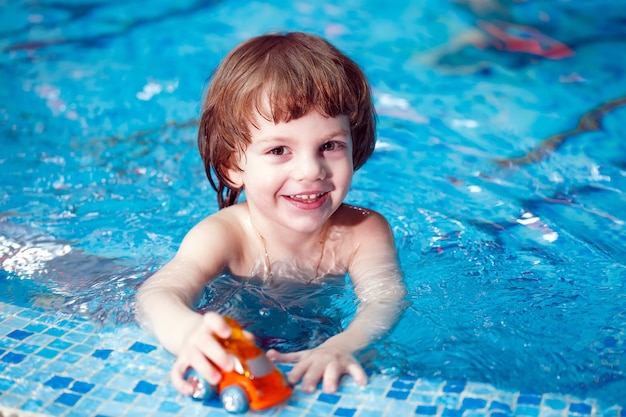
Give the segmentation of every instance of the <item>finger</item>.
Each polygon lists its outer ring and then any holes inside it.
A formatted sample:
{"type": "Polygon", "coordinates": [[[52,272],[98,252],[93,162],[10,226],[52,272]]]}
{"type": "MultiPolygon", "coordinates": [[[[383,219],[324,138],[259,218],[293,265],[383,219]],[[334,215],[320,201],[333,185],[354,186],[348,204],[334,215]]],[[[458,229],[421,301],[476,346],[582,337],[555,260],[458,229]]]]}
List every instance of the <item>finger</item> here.
{"type": "Polygon", "coordinates": [[[172,368],[170,372],[170,378],[175,389],[182,394],[186,396],[193,394],[193,387],[188,383],[184,379],[184,374],[186,370],[181,371],[180,367],[175,364],[172,368]]]}
{"type": "Polygon", "coordinates": [[[275,362],[284,363],[292,363],[297,362],[304,356],[303,352],[281,353],[274,349],[271,349],[266,352],[267,357],[271,360],[275,362]]]}
{"type": "Polygon", "coordinates": [[[220,371],[209,362],[201,355],[196,355],[193,359],[188,361],[182,360],[177,360],[172,368],[170,375],[174,387],[183,395],[189,395],[193,394],[194,386],[184,378],[188,369],[193,368],[206,380],[212,385],[216,385],[222,377],[220,371]]]}
{"type": "Polygon", "coordinates": [[[208,382],[213,385],[218,384],[222,377],[222,374],[219,368],[204,358],[203,359],[192,364],[193,369],[199,374],[208,382]]]}
{"type": "Polygon", "coordinates": [[[337,391],[338,383],[339,379],[341,375],[341,369],[337,363],[329,363],[326,367],[323,374],[323,382],[322,386],[323,392],[331,394],[337,391]]]}
{"type": "Polygon", "coordinates": [[[232,331],[230,327],[227,323],[222,316],[217,313],[213,312],[206,312],[203,317],[203,323],[206,328],[212,333],[219,337],[224,339],[230,337],[232,331]]]}
{"type": "MultiPolygon", "coordinates": [[[[204,357],[204,361],[210,360],[214,365],[223,370],[228,372],[232,370],[234,366],[234,363],[232,355],[226,351],[222,345],[213,337],[207,335],[198,342],[198,348],[204,357]]],[[[198,368],[197,372],[201,372],[198,368]]]]}
{"type": "Polygon", "coordinates": [[[348,365],[347,370],[348,374],[352,377],[357,385],[363,386],[367,384],[368,379],[367,375],[362,366],[357,363],[352,363],[348,365]]]}
{"type": "Polygon", "coordinates": [[[288,382],[293,385],[297,384],[306,372],[308,368],[308,364],[304,362],[299,362],[288,372],[287,376],[288,382]]]}
{"type": "Polygon", "coordinates": [[[253,342],[255,341],[255,335],[250,332],[246,330],[243,331],[244,337],[253,342]]]}
{"type": "MultiPolygon", "coordinates": [[[[319,382],[322,378],[324,370],[324,366],[317,366],[313,364],[313,365],[307,367],[302,378],[301,387],[304,392],[311,393],[315,391],[319,382]]],[[[289,379],[291,383],[292,373],[295,379],[299,374],[294,372],[296,368],[295,366],[290,374],[289,379]]],[[[299,372],[303,372],[300,369],[299,372]]],[[[300,379],[299,377],[296,379],[300,379]]]]}

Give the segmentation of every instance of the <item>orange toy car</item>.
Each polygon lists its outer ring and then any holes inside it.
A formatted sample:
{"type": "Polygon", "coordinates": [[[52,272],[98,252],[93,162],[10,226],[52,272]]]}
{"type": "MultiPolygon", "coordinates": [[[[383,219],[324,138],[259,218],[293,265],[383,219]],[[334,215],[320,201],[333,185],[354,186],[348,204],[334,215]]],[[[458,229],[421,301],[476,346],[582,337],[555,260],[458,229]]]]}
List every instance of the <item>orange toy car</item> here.
{"type": "Polygon", "coordinates": [[[287,399],[292,394],[292,389],[279,369],[266,357],[265,352],[252,341],[244,336],[242,327],[233,319],[229,317],[224,318],[232,329],[231,337],[227,339],[216,338],[225,349],[233,356],[235,364],[233,371],[227,372],[222,371],[222,378],[217,386],[211,385],[194,370],[189,368],[184,378],[193,384],[195,389],[191,397],[196,400],[203,401],[211,398],[219,394],[223,406],[226,411],[233,413],[243,413],[249,409],[256,410],[261,410],[275,406],[287,399]]]}

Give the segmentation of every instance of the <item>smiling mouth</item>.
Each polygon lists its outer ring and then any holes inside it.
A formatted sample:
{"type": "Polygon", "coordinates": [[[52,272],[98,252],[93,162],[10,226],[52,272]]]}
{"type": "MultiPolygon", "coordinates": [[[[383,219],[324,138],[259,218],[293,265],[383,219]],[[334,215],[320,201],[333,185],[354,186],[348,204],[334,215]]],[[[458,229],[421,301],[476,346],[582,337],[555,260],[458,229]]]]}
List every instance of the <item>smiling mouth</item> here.
{"type": "Polygon", "coordinates": [[[293,200],[307,203],[308,202],[313,202],[317,200],[327,194],[328,193],[322,192],[324,193],[307,194],[289,195],[288,198],[293,200]]]}

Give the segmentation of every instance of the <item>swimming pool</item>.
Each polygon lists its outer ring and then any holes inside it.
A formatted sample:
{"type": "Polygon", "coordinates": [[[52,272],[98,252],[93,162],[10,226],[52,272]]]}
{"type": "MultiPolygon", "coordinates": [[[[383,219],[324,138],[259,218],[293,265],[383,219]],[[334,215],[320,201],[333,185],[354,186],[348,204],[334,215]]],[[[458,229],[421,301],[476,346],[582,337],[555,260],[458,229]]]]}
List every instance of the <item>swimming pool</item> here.
{"type": "MultiPolygon", "coordinates": [[[[215,404],[198,404],[177,395],[167,379],[173,358],[132,322],[134,292],[145,277],[169,259],[190,226],[218,208],[196,149],[196,122],[203,85],[220,58],[242,39],[272,30],[303,30],[322,34],[360,63],[372,82],[379,117],[378,144],[373,158],[357,173],[348,201],[384,213],[393,227],[408,288],[410,305],[392,333],[361,355],[372,375],[369,386],[361,390],[348,381],[337,395],[296,393],[287,406],[263,414],[284,416],[509,415],[623,415],[626,404],[626,324],[625,277],[626,144],[621,122],[626,117],[626,59],[623,55],[625,6],[609,1],[506,2],[508,9],[472,11],[460,4],[428,0],[405,2],[348,1],[343,3],[198,1],[170,2],[0,2],[1,140],[0,244],[2,305],[0,321],[0,407],[53,416],[117,415],[166,416],[221,415],[215,404]],[[505,19],[509,26],[489,26],[505,19]]],[[[309,322],[322,336],[336,325],[338,311],[350,313],[348,301],[322,311],[335,321],[309,322]]],[[[239,300],[248,300],[255,287],[227,285],[239,300]]],[[[261,321],[273,318],[278,310],[252,304],[261,321]]],[[[323,292],[329,298],[342,289],[339,282],[323,292]]],[[[229,300],[217,299],[221,307],[230,309],[229,300]]]]}

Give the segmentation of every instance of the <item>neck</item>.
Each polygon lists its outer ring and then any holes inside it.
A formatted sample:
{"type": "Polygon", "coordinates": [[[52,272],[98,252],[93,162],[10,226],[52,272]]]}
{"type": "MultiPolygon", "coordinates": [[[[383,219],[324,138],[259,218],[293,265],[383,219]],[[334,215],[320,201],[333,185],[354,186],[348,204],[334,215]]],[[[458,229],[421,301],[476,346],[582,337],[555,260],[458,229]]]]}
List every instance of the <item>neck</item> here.
{"type": "Polygon", "coordinates": [[[320,266],[324,257],[327,235],[328,225],[325,225],[315,237],[315,242],[309,243],[312,237],[311,235],[302,236],[300,239],[295,239],[288,241],[281,239],[268,240],[264,234],[258,229],[250,218],[250,225],[258,237],[263,252],[265,276],[273,279],[272,261],[294,260],[294,266],[298,267],[298,260],[302,260],[307,264],[315,268],[314,270],[315,278],[319,276],[320,266]],[[279,252],[282,255],[278,256],[279,252]]]}

